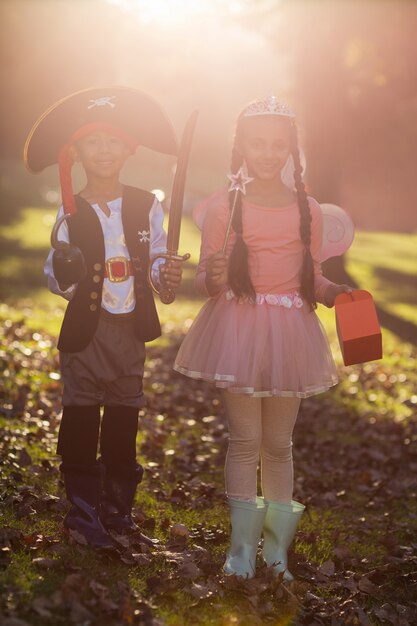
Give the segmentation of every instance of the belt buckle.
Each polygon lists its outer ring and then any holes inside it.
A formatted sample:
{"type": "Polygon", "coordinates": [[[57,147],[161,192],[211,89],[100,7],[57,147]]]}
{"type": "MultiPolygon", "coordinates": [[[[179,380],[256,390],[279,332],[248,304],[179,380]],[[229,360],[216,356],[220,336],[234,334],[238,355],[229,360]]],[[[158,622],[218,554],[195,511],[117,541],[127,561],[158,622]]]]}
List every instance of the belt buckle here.
{"type": "Polygon", "coordinates": [[[126,281],[129,277],[128,265],[128,261],[126,257],[120,257],[113,257],[107,260],[105,263],[109,280],[112,282],[122,282],[126,281]],[[121,263],[122,263],[123,267],[123,275],[120,275],[114,266],[121,263]]]}

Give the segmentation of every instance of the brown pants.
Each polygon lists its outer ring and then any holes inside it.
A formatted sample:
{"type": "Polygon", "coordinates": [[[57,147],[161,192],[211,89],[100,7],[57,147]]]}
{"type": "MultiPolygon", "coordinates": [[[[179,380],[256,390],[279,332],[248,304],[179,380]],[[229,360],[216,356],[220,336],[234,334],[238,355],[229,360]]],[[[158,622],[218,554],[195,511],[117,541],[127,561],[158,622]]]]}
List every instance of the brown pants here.
{"type": "Polygon", "coordinates": [[[100,317],[97,330],[90,344],[82,351],[75,353],[60,352],[60,361],[62,377],[64,388],[62,402],[64,406],[82,406],[102,404],[110,406],[123,406],[142,407],[145,403],[142,384],[145,356],[145,347],[143,342],[137,338],[134,329],[134,322],[131,316],[113,315],[103,311],[100,317]]]}

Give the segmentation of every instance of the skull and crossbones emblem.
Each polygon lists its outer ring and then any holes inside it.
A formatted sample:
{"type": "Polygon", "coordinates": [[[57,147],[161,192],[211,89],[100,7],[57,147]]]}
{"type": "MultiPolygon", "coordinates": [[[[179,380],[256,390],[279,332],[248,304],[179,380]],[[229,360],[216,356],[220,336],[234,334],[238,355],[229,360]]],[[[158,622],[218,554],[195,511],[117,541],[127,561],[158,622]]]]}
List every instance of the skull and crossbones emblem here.
{"type": "Polygon", "coordinates": [[[140,243],[150,242],[150,231],[148,230],[141,230],[143,231],[138,231],[139,239],[140,243]]]}
{"type": "Polygon", "coordinates": [[[111,107],[111,108],[115,108],[116,105],[111,101],[115,99],[115,96],[105,96],[95,99],[90,99],[88,109],[95,108],[93,107],[107,106],[107,105],[111,107]]]}

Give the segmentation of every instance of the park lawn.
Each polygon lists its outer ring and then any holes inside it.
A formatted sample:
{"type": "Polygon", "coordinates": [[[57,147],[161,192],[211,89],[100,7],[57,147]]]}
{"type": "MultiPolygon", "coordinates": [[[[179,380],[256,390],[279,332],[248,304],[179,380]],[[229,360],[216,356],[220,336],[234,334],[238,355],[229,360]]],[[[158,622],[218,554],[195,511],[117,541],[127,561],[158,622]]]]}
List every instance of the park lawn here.
{"type": "MultiPolygon", "coordinates": [[[[316,615],[335,623],[382,623],[385,615],[407,618],[411,599],[412,546],[417,528],[416,490],[409,474],[416,443],[417,372],[415,347],[401,340],[394,329],[384,329],[384,359],[343,369],[334,326],[334,311],[320,307],[319,314],[328,333],[340,368],[341,382],[334,391],[305,401],[295,436],[296,496],[308,506],[302,519],[292,559],[299,582],[288,590],[270,580],[264,570],[255,581],[245,583],[219,577],[230,526],[223,493],[223,461],[227,442],[222,411],[215,390],[170,372],[178,344],[202,303],[193,293],[193,276],[199,248],[198,231],[188,219],[184,221],[180,252],[192,252],[191,262],[185,272],[183,288],[172,306],[158,305],[165,336],[149,346],[145,385],[150,407],[141,417],[142,428],[138,437],[138,457],[148,467],[146,481],[136,497],[136,513],[148,534],[158,537],[165,547],[151,555],[137,545],[125,548],[124,562],[106,560],[84,547],[62,541],[61,522],[65,505],[54,453],[60,408],[58,363],[54,344],[64,307],[43,285],[42,265],[48,249],[49,233],[54,214],[48,209],[27,208],[18,222],[0,229],[1,252],[0,280],[2,287],[0,358],[5,365],[0,413],[3,509],[0,517],[2,545],[0,584],[4,591],[0,614],[13,614],[35,626],[82,623],[102,625],[163,623],[172,626],[240,626],[311,623],[316,615]],[[183,523],[192,534],[185,547],[174,531],[174,523],[183,523]]],[[[415,324],[416,286],[409,278],[417,275],[416,235],[359,232],[348,256],[348,270],[361,287],[371,291],[380,307],[415,324]]]]}
{"type": "MultiPolygon", "coordinates": [[[[50,232],[56,214],[51,209],[33,208],[29,207],[23,210],[19,220],[7,226],[0,226],[0,240],[2,244],[0,274],[0,293],[3,303],[12,307],[9,315],[20,315],[20,309],[31,327],[46,330],[56,335],[66,302],[48,292],[43,274],[43,264],[48,253],[50,232]],[[29,317],[27,304],[32,312],[29,317]]],[[[347,270],[363,289],[369,290],[378,304],[385,310],[412,323],[416,324],[417,284],[417,233],[412,234],[358,231],[351,249],[347,252],[347,270]]],[[[171,308],[157,304],[162,323],[193,318],[204,301],[195,294],[193,286],[194,271],[198,261],[200,232],[189,218],[185,217],[182,227],[179,253],[190,252],[191,258],[185,267],[183,285],[175,303],[171,308]]],[[[334,338],[334,313],[320,306],[318,313],[329,335],[334,338]]],[[[389,331],[386,336],[392,337],[389,331]]]]}

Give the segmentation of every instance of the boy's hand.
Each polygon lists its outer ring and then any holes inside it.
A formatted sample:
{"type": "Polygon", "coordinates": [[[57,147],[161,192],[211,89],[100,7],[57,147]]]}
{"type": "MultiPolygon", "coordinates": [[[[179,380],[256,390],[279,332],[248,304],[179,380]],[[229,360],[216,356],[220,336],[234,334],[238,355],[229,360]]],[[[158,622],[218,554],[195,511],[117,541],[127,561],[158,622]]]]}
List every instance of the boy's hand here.
{"type": "Polygon", "coordinates": [[[84,257],[79,248],[69,245],[65,245],[53,251],[52,260],[52,264],[54,275],[61,289],[64,290],[73,284],[78,283],[84,279],[87,273],[84,257]]]}
{"type": "Polygon", "coordinates": [[[164,286],[174,290],[179,287],[182,277],[182,261],[176,260],[167,260],[165,263],[160,265],[160,276],[161,282],[164,286]]]}
{"type": "Polygon", "coordinates": [[[335,303],[335,299],[338,294],[345,292],[349,293],[353,291],[353,288],[348,285],[343,284],[341,285],[334,284],[330,284],[327,288],[324,294],[324,304],[329,308],[333,307],[335,303]]]}
{"type": "Polygon", "coordinates": [[[205,281],[208,292],[213,295],[219,291],[222,286],[226,284],[227,280],[227,259],[223,252],[220,251],[209,257],[206,262],[206,277],[205,281]]]}

